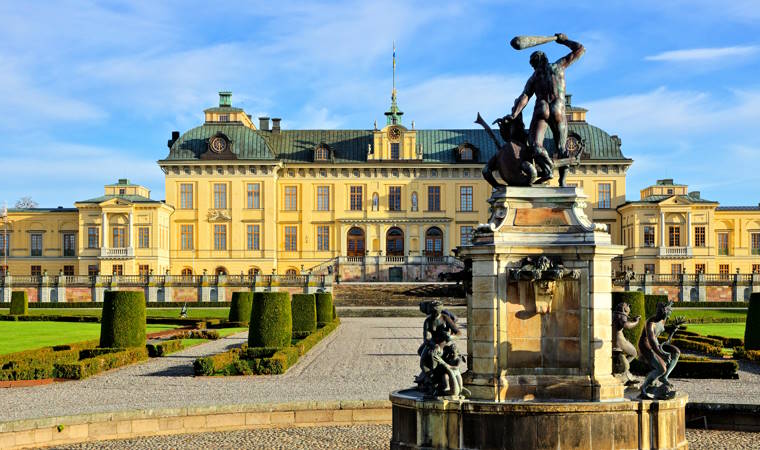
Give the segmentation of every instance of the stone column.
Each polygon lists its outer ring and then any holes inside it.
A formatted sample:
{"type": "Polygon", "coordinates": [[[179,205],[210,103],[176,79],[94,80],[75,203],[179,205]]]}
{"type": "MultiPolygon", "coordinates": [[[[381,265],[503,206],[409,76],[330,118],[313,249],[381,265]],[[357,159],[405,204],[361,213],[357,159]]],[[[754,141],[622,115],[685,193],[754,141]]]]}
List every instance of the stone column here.
{"type": "Polygon", "coordinates": [[[686,276],[683,272],[678,275],[679,281],[679,291],[678,298],[679,302],[685,302],[690,300],[690,291],[691,285],[686,283],[686,276]]]}
{"type": "Polygon", "coordinates": [[[155,275],[150,274],[148,277],[148,282],[145,288],[145,295],[147,302],[151,303],[158,302],[159,300],[158,292],[159,288],[155,275]]]}
{"type": "Polygon", "coordinates": [[[707,301],[705,276],[702,272],[697,275],[697,285],[698,297],[698,301],[703,302],[707,301]]]}
{"type": "Polygon", "coordinates": [[[105,212],[102,212],[101,238],[101,249],[104,249],[108,247],[107,242],[107,230],[108,232],[107,216],[105,212]]]}
{"type": "Polygon", "coordinates": [[[751,283],[751,291],[752,293],[756,293],[760,292],[760,273],[754,273],[752,274],[751,283]]]}
{"type": "Polygon", "coordinates": [[[217,292],[217,302],[226,302],[226,295],[227,275],[219,275],[217,278],[217,282],[216,286],[217,292]]]}
{"type": "Polygon", "coordinates": [[[685,247],[691,247],[691,211],[687,212],[687,223],[685,236],[686,238],[685,247]]]}
{"type": "Polygon", "coordinates": [[[133,222],[133,214],[131,211],[128,215],[128,247],[133,248],[135,247],[134,243],[133,222]]]}
{"type": "Polygon", "coordinates": [[[201,283],[199,287],[200,294],[199,299],[200,302],[211,302],[211,290],[210,281],[208,276],[205,272],[201,279],[201,283]]]}
{"type": "Polygon", "coordinates": [[[740,285],[740,275],[737,270],[737,273],[733,275],[732,292],[732,301],[737,302],[744,301],[742,289],[740,285]]]}
{"type": "Polygon", "coordinates": [[[654,278],[654,274],[653,274],[648,273],[644,275],[643,291],[645,295],[651,295],[652,293],[652,286],[654,278]]]}
{"type": "Polygon", "coordinates": [[[660,225],[660,247],[665,247],[665,215],[664,211],[661,212],[660,225]]]}
{"type": "Polygon", "coordinates": [[[91,298],[93,302],[103,302],[104,297],[104,293],[106,289],[106,282],[100,274],[95,277],[95,282],[92,288],[91,298]]]}
{"type": "Polygon", "coordinates": [[[65,303],[66,301],[66,289],[65,276],[61,274],[56,278],[56,288],[55,286],[56,294],[56,302],[60,302],[65,303]]]}
{"type": "Polygon", "coordinates": [[[51,290],[49,277],[45,271],[40,278],[40,284],[38,287],[38,296],[39,294],[38,301],[41,302],[50,302],[50,292],[51,290]]]}
{"type": "Polygon", "coordinates": [[[0,302],[5,303],[10,303],[11,299],[12,285],[12,277],[9,273],[5,273],[3,278],[2,295],[0,298],[0,302]]]}

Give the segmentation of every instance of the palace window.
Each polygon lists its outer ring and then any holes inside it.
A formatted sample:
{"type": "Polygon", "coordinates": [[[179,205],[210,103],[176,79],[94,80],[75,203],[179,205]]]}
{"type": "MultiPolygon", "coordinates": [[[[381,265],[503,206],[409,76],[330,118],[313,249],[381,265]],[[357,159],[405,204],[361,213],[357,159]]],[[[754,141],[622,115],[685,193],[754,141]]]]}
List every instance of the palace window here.
{"type": "Polygon", "coordinates": [[[30,235],[31,243],[31,256],[35,257],[36,256],[42,256],[42,243],[43,235],[36,233],[30,235]]]}
{"type": "Polygon", "coordinates": [[[363,208],[363,186],[350,186],[350,210],[355,211],[361,211],[363,208]]]}
{"type": "Polygon", "coordinates": [[[460,186],[460,211],[473,211],[473,186],[460,186]]]}
{"type": "Polygon", "coordinates": [[[0,235],[0,256],[9,256],[9,236],[4,233],[0,235]]]}
{"type": "Polygon", "coordinates": [[[119,191],[119,195],[126,195],[126,189],[124,188],[120,188],[119,191]]]}
{"type": "Polygon", "coordinates": [[[322,211],[330,211],[330,194],[329,196],[330,191],[328,186],[317,186],[317,210],[322,211]]]}
{"type": "Polygon", "coordinates": [[[286,270],[285,275],[289,277],[294,277],[298,275],[297,270],[293,268],[290,268],[286,270]]]}
{"type": "Polygon", "coordinates": [[[329,226],[317,226],[317,250],[322,251],[326,251],[330,250],[329,237],[329,226]]]}
{"type": "Polygon", "coordinates": [[[214,209],[227,209],[227,185],[223,183],[215,183],[213,187],[214,193],[214,209]]]}
{"type": "Polygon", "coordinates": [[[285,251],[297,251],[297,227],[293,226],[287,226],[284,228],[285,240],[285,251]]]}
{"type": "Polygon", "coordinates": [[[67,257],[71,257],[75,256],[76,250],[76,234],[67,233],[63,235],[63,256],[67,257]]]}
{"type": "Polygon", "coordinates": [[[181,275],[184,276],[192,276],[193,274],[192,268],[186,267],[181,270],[181,275]]]}
{"type": "Polygon", "coordinates": [[[473,159],[473,152],[472,148],[468,147],[463,147],[460,151],[460,160],[463,161],[472,161],[473,159]]]}
{"type": "Polygon", "coordinates": [[[695,266],[695,273],[700,274],[704,274],[706,270],[706,267],[704,263],[696,263],[695,266]]]}
{"type": "Polygon", "coordinates": [[[260,225],[247,225],[247,250],[260,250],[260,225]]]}
{"type": "Polygon", "coordinates": [[[598,197],[597,208],[606,209],[611,208],[611,183],[598,183],[598,197]]]}
{"type": "Polygon", "coordinates": [[[123,265],[115,265],[113,266],[112,267],[112,275],[117,276],[122,276],[123,274],[123,265]]]}
{"type": "Polygon", "coordinates": [[[99,244],[99,231],[98,227],[88,227],[87,248],[93,249],[98,248],[99,244]]]}
{"type": "Polygon", "coordinates": [[[725,232],[717,233],[718,243],[718,255],[729,255],[729,233],[725,232]]]}
{"type": "Polygon", "coordinates": [[[727,264],[719,264],[719,273],[720,277],[722,280],[726,280],[729,278],[730,270],[730,266],[727,264]]]}
{"type": "Polygon", "coordinates": [[[317,147],[314,152],[314,161],[327,161],[329,158],[329,148],[323,145],[318,147],[317,147]]]}
{"type": "Polygon", "coordinates": [[[214,227],[214,250],[226,250],[227,248],[226,241],[227,243],[227,229],[226,224],[215,224],[214,227]]]}
{"type": "Polygon", "coordinates": [[[655,226],[643,226],[644,236],[644,247],[655,247],[655,226]]]}
{"type": "Polygon", "coordinates": [[[669,247],[680,247],[680,226],[670,226],[668,230],[669,230],[668,235],[669,239],[668,244],[669,247]]]}
{"type": "Polygon", "coordinates": [[[680,264],[671,264],[671,274],[677,275],[682,273],[682,265],[680,264]]]}
{"type": "Polygon", "coordinates": [[[426,256],[431,256],[435,257],[442,256],[442,250],[443,234],[438,227],[431,227],[426,231],[425,240],[425,248],[426,256]]]}
{"type": "Polygon", "coordinates": [[[391,143],[390,146],[390,159],[393,160],[399,160],[400,158],[400,144],[398,143],[391,143]]]}
{"type": "Polygon", "coordinates": [[[441,201],[440,186],[428,186],[428,211],[441,211],[441,201]]]}
{"type": "Polygon", "coordinates": [[[194,202],[193,191],[193,184],[189,183],[182,183],[180,186],[180,209],[193,209],[194,202]]]}
{"type": "Polygon", "coordinates": [[[248,271],[248,275],[251,276],[258,276],[260,272],[260,270],[261,269],[253,267],[255,268],[250,268],[248,271]]]}
{"type": "Polygon", "coordinates": [[[138,271],[139,275],[143,276],[147,276],[150,274],[150,270],[149,265],[139,265],[138,267],[138,271]]]}
{"type": "Polygon", "coordinates": [[[91,277],[97,276],[99,273],[98,265],[88,265],[88,276],[91,277]]]}
{"type": "Polygon", "coordinates": [[[192,223],[187,225],[181,225],[180,229],[181,239],[181,250],[192,250],[194,246],[194,233],[192,223]]]}
{"type": "Polygon", "coordinates": [[[247,185],[247,209],[260,209],[260,183],[251,183],[247,185]]]}
{"type": "Polygon", "coordinates": [[[705,247],[706,243],[705,237],[706,235],[706,230],[704,226],[698,226],[694,228],[694,247],[705,247]]]}
{"type": "Polygon", "coordinates": [[[138,248],[150,248],[150,227],[139,227],[138,232],[138,248]]]}
{"type": "Polygon", "coordinates": [[[751,254],[754,255],[760,255],[760,233],[751,233],[750,236],[751,250],[751,254]]]}
{"type": "Polygon", "coordinates": [[[470,245],[472,240],[473,226],[460,226],[460,246],[470,245]]]}
{"type": "Polygon", "coordinates": [[[122,248],[126,247],[126,228],[119,226],[114,226],[112,229],[112,248],[122,248]]]}
{"type": "Polygon", "coordinates": [[[389,186],[389,193],[388,197],[389,203],[388,207],[390,211],[401,211],[401,186],[389,186]]]}
{"type": "Polygon", "coordinates": [[[40,265],[32,265],[30,268],[30,274],[33,276],[41,276],[42,274],[42,270],[40,265]]]}
{"type": "Polygon", "coordinates": [[[752,273],[760,273],[760,264],[752,264],[752,273]]]}
{"type": "Polygon", "coordinates": [[[63,268],[63,275],[66,276],[74,276],[75,274],[74,266],[72,265],[64,265],[63,268]]]}
{"type": "Polygon", "coordinates": [[[654,274],[655,272],[655,265],[653,264],[644,264],[644,269],[645,273],[654,274]]]}
{"type": "Polygon", "coordinates": [[[285,186],[284,189],[284,206],[285,210],[298,210],[297,201],[297,186],[285,186]]]}

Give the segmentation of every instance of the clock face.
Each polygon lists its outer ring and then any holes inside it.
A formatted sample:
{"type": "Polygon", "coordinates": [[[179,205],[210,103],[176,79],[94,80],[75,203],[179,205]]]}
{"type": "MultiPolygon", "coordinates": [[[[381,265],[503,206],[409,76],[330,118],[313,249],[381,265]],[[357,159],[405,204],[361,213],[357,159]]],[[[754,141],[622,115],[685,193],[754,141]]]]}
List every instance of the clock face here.
{"type": "Polygon", "coordinates": [[[389,136],[393,139],[399,139],[401,136],[401,131],[400,129],[396,127],[393,127],[389,129],[389,136]]]}
{"type": "Polygon", "coordinates": [[[566,149],[571,156],[576,156],[582,149],[582,145],[580,141],[574,136],[569,136],[566,141],[566,149]]]}
{"type": "Polygon", "coordinates": [[[222,152],[227,148],[227,144],[226,140],[221,137],[216,137],[212,138],[210,142],[210,149],[215,152],[217,153],[221,153],[222,152]]]}

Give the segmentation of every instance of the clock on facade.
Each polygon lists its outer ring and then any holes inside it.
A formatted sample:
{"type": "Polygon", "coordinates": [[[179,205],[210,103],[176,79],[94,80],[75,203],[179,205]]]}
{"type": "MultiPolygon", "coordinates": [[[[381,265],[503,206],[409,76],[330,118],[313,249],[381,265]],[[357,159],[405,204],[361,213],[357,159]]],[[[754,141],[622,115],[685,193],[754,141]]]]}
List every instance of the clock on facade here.
{"type": "Polygon", "coordinates": [[[401,136],[401,132],[400,128],[396,127],[391,127],[389,130],[389,134],[390,138],[396,140],[400,138],[401,136]]]}
{"type": "Polygon", "coordinates": [[[223,138],[219,136],[214,136],[210,141],[209,146],[211,150],[217,153],[222,153],[227,147],[227,141],[223,138]]]}
{"type": "Polygon", "coordinates": [[[567,151],[571,157],[575,157],[580,154],[583,150],[584,144],[575,136],[572,135],[567,137],[566,144],[565,146],[567,151]]]}

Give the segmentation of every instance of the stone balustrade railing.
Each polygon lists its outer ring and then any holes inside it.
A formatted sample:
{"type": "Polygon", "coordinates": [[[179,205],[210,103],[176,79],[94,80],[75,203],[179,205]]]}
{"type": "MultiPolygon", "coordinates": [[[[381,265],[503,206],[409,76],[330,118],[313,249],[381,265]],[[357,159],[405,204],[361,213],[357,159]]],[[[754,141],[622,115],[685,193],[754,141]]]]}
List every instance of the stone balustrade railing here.
{"type": "Polygon", "coordinates": [[[760,292],[760,273],[710,274],[637,274],[629,277],[621,276],[613,279],[613,286],[621,287],[628,291],[641,291],[647,294],[668,294],[671,300],[686,301],[749,301],[750,294],[754,292],[760,292]]]}

